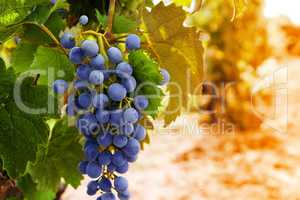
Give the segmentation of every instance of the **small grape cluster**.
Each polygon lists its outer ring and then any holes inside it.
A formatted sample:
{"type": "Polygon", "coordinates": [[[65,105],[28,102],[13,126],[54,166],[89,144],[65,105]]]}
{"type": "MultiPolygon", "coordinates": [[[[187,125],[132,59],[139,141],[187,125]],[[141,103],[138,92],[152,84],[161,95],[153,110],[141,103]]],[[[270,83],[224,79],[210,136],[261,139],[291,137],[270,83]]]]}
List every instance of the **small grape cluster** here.
{"type": "MultiPolygon", "coordinates": [[[[75,46],[74,36],[69,33],[65,33],[61,38],[61,43],[64,48],[69,49],[69,60],[77,65],[76,74],[76,78],[70,86],[63,80],[56,80],[53,85],[55,93],[64,94],[68,91],[67,97],[66,113],[67,115],[76,117],[76,126],[85,138],[84,150],[85,160],[79,163],[79,169],[82,174],[86,174],[93,179],[87,186],[87,195],[94,195],[100,190],[100,195],[96,200],[115,200],[117,195],[120,200],[127,200],[131,197],[128,188],[128,181],[121,175],[127,172],[129,167],[129,163],[136,161],[141,148],[141,142],[146,138],[146,130],[139,122],[145,113],[143,112],[148,106],[149,102],[146,96],[140,95],[135,95],[135,91],[138,84],[134,76],[133,69],[131,65],[124,60],[124,56],[119,48],[115,47],[109,47],[107,51],[108,61],[104,55],[99,54],[99,47],[96,41],[92,40],[86,40],[82,41],[80,46],[75,46]]],[[[126,47],[129,52],[140,49],[141,45],[140,38],[134,34],[130,34],[126,39],[126,47]]],[[[170,78],[167,70],[161,69],[161,74],[163,78],[161,85],[166,85],[170,78]]],[[[87,21],[84,16],[79,22],[86,25],[87,21]]]]}

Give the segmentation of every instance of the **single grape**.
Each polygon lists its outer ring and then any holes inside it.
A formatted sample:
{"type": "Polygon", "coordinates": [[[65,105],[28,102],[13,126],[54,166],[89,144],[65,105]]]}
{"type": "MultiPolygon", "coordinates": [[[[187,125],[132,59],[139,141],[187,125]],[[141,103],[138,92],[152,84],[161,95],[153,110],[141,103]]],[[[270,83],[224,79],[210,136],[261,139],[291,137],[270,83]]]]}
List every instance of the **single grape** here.
{"type": "Polygon", "coordinates": [[[134,128],[133,124],[126,122],[127,123],[122,123],[120,127],[120,133],[124,135],[129,136],[133,133],[134,129],[134,128]]]}
{"type": "Polygon", "coordinates": [[[86,174],[86,169],[89,162],[87,161],[80,161],[79,166],[78,164],[78,168],[81,174],[86,174]]]}
{"type": "Polygon", "coordinates": [[[75,80],[73,84],[75,89],[79,90],[84,89],[88,89],[89,85],[88,81],[82,80],[75,80]]]}
{"type": "Polygon", "coordinates": [[[78,66],[76,71],[77,77],[81,80],[89,80],[89,76],[92,70],[89,65],[85,64],[82,64],[78,66]]]}
{"type": "Polygon", "coordinates": [[[96,112],[96,117],[98,122],[101,124],[107,123],[109,121],[110,115],[109,111],[98,109],[96,112]]]}
{"type": "Polygon", "coordinates": [[[118,198],[121,200],[129,200],[130,198],[130,192],[127,190],[124,191],[119,193],[118,194],[118,198]]]}
{"type": "Polygon", "coordinates": [[[132,123],[136,123],[138,121],[139,115],[137,111],[133,108],[129,108],[125,110],[123,114],[123,118],[125,122],[132,123]]]}
{"type": "Polygon", "coordinates": [[[117,192],[123,192],[128,189],[128,183],[127,179],[121,176],[117,177],[116,177],[114,181],[114,186],[117,192]]]}
{"type": "Polygon", "coordinates": [[[169,72],[165,69],[161,69],[160,72],[163,78],[163,79],[160,84],[161,85],[166,85],[170,80],[170,76],[169,72]]]}
{"type": "Polygon", "coordinates": [[[64,48],[69,49],[73,48],[75,45],[75,40],[73,34],[69,33],[64,33],[60,39],[61,44],[64,48]]]}
{"type": "Polygon", "coordinates": [[[98,43],[97,45],[96,41],[92,40],[84,40],[81,45],[81,48],[84,53],[84,55],[91,57],[93,57],[97,55],[99,50],[98,43]]]}
{"type": "Polygon", "coordinates": [[[135,128],[134,132],[133,137],[139,141],[143,141],[145,139],[146,135],[146,129],[142,126],[138,124],[135,126],[135,128]]]}
{"type": "Polygon", "coordinates": [[[111,173],[115,171],[117,167],[112,163],[110,163],[107,168],[110,173],[111,171],[111,173]]]}
{"type": "Polygon", "coordinates": [[[95,195],[98,190],[98,182],[96,181],[90,181],[87,186],[87,194],[91,196],[95,195]]]}
{"type": "Polygon", "coordinates": [[[103,73],[99,70],[96,70],[92,71],[89,75],[89,82],[95,85],[101,85],[103,82],[104,81],[104,77],[103,73]]]}
{"type": "Polygon", "coordinates": [[[139,110],[143,110],[147,108],[149,104],[149,103],[148,99],[144,96],[143,95],[139,95],[134,98],[134,102],[135,108],[137,108],[139,110]]]}
{"type": "Polygon", "coordinates": [[[128,162],[132,163],[136,161],[138,157],[137,155],[129,155],[131,156],[126,155],[126,158],[128,162]]]}
{"type": "Polygon", "coordinates": [[[113,64],[117,64],[121,62],[123,58],[122,59],[122,54],[121,52],[118,48],[114,47],[110,47],[107,52],[109,59],[113,64]]]}
{"type": "Polygon", "coordinates": [[[98,157],[99,156],[98,147],[97,145],[89,145],[85,147],[84,150],[85,156],[87,160],[91,161],[95,161],[98,157]]]}
{"type": "Polygon", "coordinates": [[[86,25],[88,22],[88,17],[86,15],[82,15],[79,19],[80,24],[82,25],[86,25]]]}
{"type": "Polygon", "coordinates": [[[121,151],[118,151],[114,153],[112,157],[112,162],[115,166],[119,167],[117,166],[121,166],[125,164],[126,160],[126,158],[121,151]]]}
{"type": "Polygon", "coordinates": [[[110,192],[109,193],[105,193],[100,196],[97,200],[116,200],[116,198],[114,194],[110,192]]]}
{"type": "Polygon", "coordinates": [[[54,92],[60,94],[64,94],[65,92],[68,88],[68,83],[66,81],[62,80],[56,80],[53,84],[53,88],[54,92]]]}
{"type": "Polygon", "coordinates": [[[123,110],[121,109],[116,109],[118,110],[114,110],[110,112],[110,120],[111,124],[115,125],[119,125],[122,121],[123,115],[123,110]]]}
{"type": "Polygon", "coordinates": [[[101,93],[102,94],[98,94],[93,97],[93,101],[92,102],[94,107],[101,109],[105,108],[108,105],[109,101],[108,97],[105,94],[101,93]]]}
{"type": "Polygon", "coordinates": [[[89,164],[87,166],[86,171],[88,176],[92,178],[96,178],[100,176],[102,170],[100,166],[95,162],[89,162],[89,164]]]}
{"type": "Polygon", "coordinates": [[[127,172],[129,168],[129,165],[127,161],[121,166],[118,166],[115,171],[121,174],[123,174],[127,172]]]}
{"type": "Polygon", "coordinates": [[[132,34],[128,35],[128,36],[126,40],[126,46],[128,50],[135,50],[140,48],[141,44],[140,38],[135,34],[132,34]]]}
{"type": "Polygon", "coordinates": [[[56,0],[50,0],[51,3],[54,4],[56,3],[56,0]]]}
{"type": "Polygon", "coordinates": [[[110,145],[112,144],[112,135],[109,133],[105,133],[102,135],[97,136],[97,140],[98,144],[105,148],[106,148],[110,145]]]}
{"type": "Polygon", "coordinates": [[[92,98],[90,94],[86,92],[81,94],[80,94],[77,100],[77,105],[81,108],[83,109],[87,109],[91,104],[92,99],[90,98],[92,98]]]}
{"type": "Polygon", "coordinates": [[[122,82],[122,84],[126,89],[128,92],[133,92],[135,90],[137,82],[136,84],[136,82],[135,78],[131,76],[130,77],[122,79],[121,84],[122,82]]]}
{"type": "Polygon", "coordinates": [[[140,143],[135,139],[134,138],[130,138],[127,144],[123,149],[123,152],[128,156],[130,156],[137,155],[140,150],[141,146],[140,148],[140,143]]]}
{"type": "Polygon", "coordinates": [[[117,75],[121,78],[128,78],[131,74],[132,76],[133,71],[132,67],[126,62],[122,62],[118,64],[116,68],[117,75]]]}
{"type": "Polygon", "coordinates": [[[108,96],[114,101],[122,101],[126,96],[126,92],[127,94],[126,90],[121,84],[117,83],[114,83],[110,85],[108,89],[108,96]]]}
{"type": "Polygon", "coordinates": [[[105,60],[103,56],[99,54],[98,55],[92,58],[90,62],[90,65],[95,68],[101,70],[105,69],[104,68],[105,60]]]}
{"type": "Polygon", "coordinates": [[[98,157],[98,161],[100,165],[109,165],[111,162],[111,158],[112,156],[110,152],[108,151],[103,151],[105,152],[101,152],[98,157]]]}
{"type": "Polygon", "coordinates": [[[102,177],[98,184],[99,188],[103,191],[106,192],[110,192],[112,187],[112,184],[110,180],[104,177],[102,177]]]}
{"type": "Polygon", "coordinates": [[[18,36],[15,36],[14,39],[14,40],[17,45],[21,43],[20,42],[23,40],[18,36]]]}
{"type": "Polygon", "coordinates": [[[74,47],[70,50],[69,54],[69,58],[71,62],[75,64],[80,64],[83,60],[84,58],[84,54],[82,50],[80,50],[82,49],[78,47],[74,47]]]}
{"type": "Polygon", "coordinates": [[[121,148],[122,148],[127,145],[128,140],[127,136],[123,135],[115,135],[113,138],[113,143],[116,147],[121,148]]]}

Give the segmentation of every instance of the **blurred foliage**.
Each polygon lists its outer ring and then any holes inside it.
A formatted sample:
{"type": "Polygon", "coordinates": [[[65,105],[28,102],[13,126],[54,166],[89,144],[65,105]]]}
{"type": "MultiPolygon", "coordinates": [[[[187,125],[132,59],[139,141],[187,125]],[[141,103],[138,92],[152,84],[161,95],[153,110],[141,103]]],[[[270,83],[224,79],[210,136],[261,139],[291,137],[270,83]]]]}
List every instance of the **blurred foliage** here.
{"type": "MultiPolygon", "coordinates": [[[[202,34],[205,41],[206,53],[206,80],[219,86],[219,93],[225,84],[226,88],[225,94],[219,94],[223,99],[214,100],[210,99],[202,104],[202,109],[214,110],[215,113],[210,120],[223,118],[224,117],[237,125],[240,129],[256,128],[260,125],[261,121],[251,110],[251,103],[256,103],[251,101],[251,88],[258,78],[255,70],[271,53],[267,38],[266,22],[262,15],[262,10],[263,0],[251,0],[246,4],[242,1],[236,1],[234,8],[231,0],[215,0],[213,1],[205,1],[199,11],[195,12],[186,18],[186,25],[197,27],[202,34]]],[[[213,94],[212,88],[206,87],[203,92],[213,94]]]]}

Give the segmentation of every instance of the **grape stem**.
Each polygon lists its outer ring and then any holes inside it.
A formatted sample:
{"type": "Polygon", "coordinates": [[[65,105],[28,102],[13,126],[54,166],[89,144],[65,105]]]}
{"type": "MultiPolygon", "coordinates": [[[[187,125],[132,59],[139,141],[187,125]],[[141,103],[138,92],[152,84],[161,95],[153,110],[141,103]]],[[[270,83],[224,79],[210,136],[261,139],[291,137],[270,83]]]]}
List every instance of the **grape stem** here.
{"type": "Polygon", "coordinates": [[[108,39],[109,39],[113,38],[112,31],[114,17],[115,11],[115,6],[116,0],[110,0],[108,15],[108,20],[106,34],[105,34],[108,39]]]}

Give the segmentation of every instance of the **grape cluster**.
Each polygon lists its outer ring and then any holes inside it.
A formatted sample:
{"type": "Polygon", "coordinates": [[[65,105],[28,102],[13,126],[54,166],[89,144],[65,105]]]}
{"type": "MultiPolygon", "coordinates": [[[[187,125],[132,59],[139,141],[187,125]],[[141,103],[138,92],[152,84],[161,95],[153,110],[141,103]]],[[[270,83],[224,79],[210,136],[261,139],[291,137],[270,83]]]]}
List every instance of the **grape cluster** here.
{"type": "MultiPolygon", "coordinates": [[[[77,65],[76,72],[76,78],[70,86],[63,80],[56,80],[53,85],[53,88],[56,93],[63,94],[67,93],[67,100],[66,111],[67,115],[76,117],[76,126],[85,139],[84,149],[85,159],[79,163],[79,169],[82,174],[85,174],[92,178],[87,187],[87,195],[100,195],[96,200],[115,200],[116,196],[121,200],[127,200],[131,197],[128,188],[128,181],[121,175],[127,172],[129,167],[129,163],[135,162],[141,149],[140,143],[146,138],[146,130],[139,122],[149,104],[147,97],[142,95],[136,95],[135,91],[138,84],[134,76],[132,65],[126,62],[125,57],[118,47],[108,47],[107,52],[108,61],[99,52],[99,47],[96,41],[92,40],[86,40],[82,41],[80,46],[75,46],[75,40],[73,35],[69,33],[65,33],[61,38],[61,43],[64,48],[69,49],[69,60],[77,65]]],[[[131,34],[126,38],[126,47],[129,52],[139,49],[141,45],[140,39],[137,35],[131,34]]],[[[170,78],[167,70],[161,69],[161,74],[163,78],[162,85],[166,84],[170,78]]],[[[87,23],[84,16],[79,23],[83,24],[87,23]]]]}

